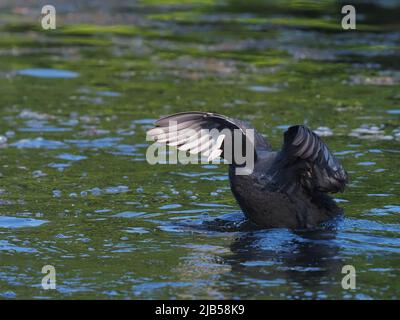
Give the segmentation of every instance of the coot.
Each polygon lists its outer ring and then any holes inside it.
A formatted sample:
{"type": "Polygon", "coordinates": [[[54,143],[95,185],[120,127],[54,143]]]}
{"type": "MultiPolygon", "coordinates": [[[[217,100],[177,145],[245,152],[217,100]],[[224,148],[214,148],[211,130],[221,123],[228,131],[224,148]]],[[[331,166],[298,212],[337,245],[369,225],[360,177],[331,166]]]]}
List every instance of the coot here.
{"type": "MultiPolygon", "coordinates": [[[[327,193],[343,192],[347,179],[347,173],[319,136],[304,125],[295,125],[290,127],[285,131],[283,145],[280,151],[273,151],[269,142],[250,125],[244,121],[227,117],[216,113],[204,112],[183,112],[160,118],[155,124],[155,128],[148,131],[148,137],[159,142],[182,150],[207,156],[209,160],[219,156],[226,159],[230,158],[229,170],[230,186],[233,194],[246,217],[252,222],[261,227],[270,228],[310,229],[315,228],[337,216],[342,214],[342,210],[327,193]],[[245,145],[251,142],[253,149],[254,155],[254,168],[250,174],[239,174],[234,170],[244,164],[238,164],[232,154],[227,154],[227,150],[234,152],[234,147],[225,150],[224,139],[220,139],[222,134],[204,139],[204,129],[217,129],[217,132],[235,131],[240,133],[245,145]],[[171,123],[175,123],[176,134],[170,134],[171,123]],[[248,129],[253,129],[253,139],[249,139],[248,129]],[[191,135],[185,134],[190,129],[191,135]]],[[[233,135],[230,144],[234,145],[238,135],[233,135]]]]}

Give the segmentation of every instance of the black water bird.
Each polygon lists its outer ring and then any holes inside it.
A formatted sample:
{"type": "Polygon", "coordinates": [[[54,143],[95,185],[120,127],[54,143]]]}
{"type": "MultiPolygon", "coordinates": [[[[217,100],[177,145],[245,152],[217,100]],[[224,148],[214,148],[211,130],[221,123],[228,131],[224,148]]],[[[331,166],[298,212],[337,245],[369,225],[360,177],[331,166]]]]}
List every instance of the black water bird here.
{"type": "MultiPolygon", "coordinates": [[[[271,146],[262,135],[246,122],[214,113],[204,112],[183,112],[160,118],[155,124],[155,128],[148,131],[148,136],[154,140],[194,154],[199,153],[211,160],[218,156],[230,160],[229,169],[230,187],[240,207],[248,219],[260,227],[269,228],[310,229],[316,228],[335,217],[341,215],[343,211],[327,193],[343,192],[347,179],[347,173],[319,136],[304,125],[291,126],[285,131],[283,145],[280,151],[273,151],[271,146]],[[203,129],[217,129],[218,132],[240,130],[241,136],[245,143],[251,143],[254,151],[254,169],[249,175],[237,175],[235,169],[241,166],[235,162],[233,154],[227,154],[223,140],[214,135],[204,139],[203,129]],[[175,123],[176,134],[170,136],[169,131],[171,121],[175,123]],[[254,137],[251,142],[247,134],[247,129],[253,129],[254,137]],[[184,135],[190,129],[191,135],[184,135]]],[[[234,151],[233,146],[230,150],[234,151]]]]}

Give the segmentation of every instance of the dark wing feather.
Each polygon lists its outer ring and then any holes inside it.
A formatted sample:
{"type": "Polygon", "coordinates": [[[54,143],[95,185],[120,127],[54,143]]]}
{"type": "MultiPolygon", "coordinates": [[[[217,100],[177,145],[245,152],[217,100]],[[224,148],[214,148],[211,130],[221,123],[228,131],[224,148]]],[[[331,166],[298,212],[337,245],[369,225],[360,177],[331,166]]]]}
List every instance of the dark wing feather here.
{"type": "Polygon", "coordinates": [[[348,178],[346,172],[340,163],[330,151],[320,137],[305,126],[301,125],[297,125],[289,128],[284,135],[284,142],[280,157],[284,166],[289,167],[296,168],[301,182],[307,189],[316,189],[323,192],[334,192],[343,191],[348,178]]]}
{"type": "MultiPolygon", "coordinates": [[[[246,129],[253,129],[250,125],[240,120],[230,118],[219,114],[206,112],[182,112],[163,117],[155,122],[155,127],[147,132],[147,136],[151,139],[172,146],[174,146],[183,151],[188,151],[192,153],[199,153],[207,157],[211,160],[221,156],[225,158],[232,159],[232,155],[223,155],[223,149],[224,139],[219,134],[207,136],[202,130],[205,129],[211,130],[216,129],[220,132],[225,129],[232,131],[235,129],[241,130],[242,134],[242,138],[246,140],[246,129]],[[171,122],[177,123],[175,127],[171,129],[171,122]]],[[[260,150],[270,150],[270,146],[260,134],[255,131],[254,143],[255,147],[255,151],[260,150]]]]}

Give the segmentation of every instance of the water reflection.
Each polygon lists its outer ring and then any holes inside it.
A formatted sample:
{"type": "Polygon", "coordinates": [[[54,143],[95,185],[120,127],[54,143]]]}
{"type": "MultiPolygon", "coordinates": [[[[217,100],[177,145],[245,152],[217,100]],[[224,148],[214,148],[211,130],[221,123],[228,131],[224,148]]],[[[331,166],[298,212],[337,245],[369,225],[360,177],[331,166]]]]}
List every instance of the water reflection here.
{"type": "MultiPolygon", "coordinates": [[[[234,293],[241,292],[240,298],[265,297],[274,297],[299,299],[304,298],[324,299],[329,298],[365,298],[369,296],[359,292],[348,292],[341,287],[343,276],[342,267],[349,264],[354,265],[360,270],[368,268],[369,263],[359,261],[368,253],[369,259],[378,259],[384,251],[389,260],[394,258],[393,254],[400,251],[400,240],[390,237],[391,232],[399,233],[399,224],[382,224],[368,220],[341,218],[331,222],[322,229],[311,231],[292,231],[285,229],[259,230],[244,220],[244,216],[239,212],[230,212],[215,218],[198,215],[192,217],[182,216],[164,223],[157,221],[165,232],[179,234],[197,234],[201,237],[206,237],[205,243],[217,243],[222,239],[230,239],[229,249],[215,245],[201,244],[188,244],[181,247],[192,249],[189,254],[183,257],[178,269],[184,278],[195,275],[199,278],[207,278],[210,274],[217,275],[222,287],[213,293],[226,298],[235,298],[234,293]]],[[[382,267],[378,269],[395,275],[395,270],[382,267]]],[[[199,285],[198,290],[204,289],[205,284],[199,285]]],[[[370,269],[375,272],[375,268],[370,269]]]]}
{"type": "Polygon", "coordinates": [[[330,239],[336,238],[336,231],[321,231],[310,233],[294,233],[284,230],[275,230],[273,231],[263,231],[247,233],[236,238],[230,247],[233,254],[226,260],[232,265],[232,272],[238,273],[237,277],[247,278],[250,284],[255,280],[266,282],[270,282],[269,286],[276,286],[284,283],[299,287],[303,293],[309,290],[316,292],[323,289],[327,282],[335,282],[339,277],[343,263],[339,256],[340,248],[329,244],[330,239]]]}
{"type": "Polygon", "coordinates": [[[18,70],[17,74],[25,76],[35,77],[42,78],[75,78],[79,76],[79,73],[67,70],[62,70],[46,68],[32,68],[30,69],[18,70]]]}

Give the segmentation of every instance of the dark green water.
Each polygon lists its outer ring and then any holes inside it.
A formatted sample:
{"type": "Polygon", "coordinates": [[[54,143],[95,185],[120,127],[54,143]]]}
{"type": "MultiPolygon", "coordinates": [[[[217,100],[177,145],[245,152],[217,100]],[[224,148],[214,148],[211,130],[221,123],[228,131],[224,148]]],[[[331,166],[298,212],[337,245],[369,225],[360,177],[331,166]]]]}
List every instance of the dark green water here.
{"type": "Polygon", "coordinates": [[[376,1],[376,5],[358,5],[357,31],[342,31],[340,24],[340,3],[333,1],[198,1],[145,1],[72,5],[65,1],[53,1],[57,11],[57,30],[43,31],[39,22],[41,3],[27,5],[22,1],[3,1],[0,9],[0,298],[185,298],[368,299],[399,298],[400,276],[400,175],[399,171],[400,111],[399,7],[392,1],[376,1]],[[309,234],[297,234],[287,230],[237,231],[214,231],[203,226],[205,221],[226,220],[240,221],[242,217],[228,187],[227,168],[223,165],[149,165],[145,160],[146,147],[145,132],[157,117],[184,110],[214,111],[251,121],[279,149],[283,132],[288,125],[304,123],[321,134],[350,174],[350,182],[344,194],[335,195],[347,214],[334,231],[309,234]],[[354,265],[357,273],[356,290],[344,290],[341,285],[343,265],[354,265]],[[43,265],[54,265],[57,273],[57,290],[42,290],[43,265]]]}

